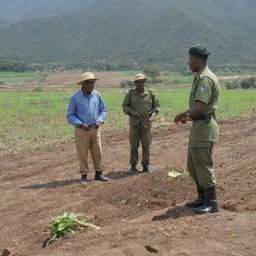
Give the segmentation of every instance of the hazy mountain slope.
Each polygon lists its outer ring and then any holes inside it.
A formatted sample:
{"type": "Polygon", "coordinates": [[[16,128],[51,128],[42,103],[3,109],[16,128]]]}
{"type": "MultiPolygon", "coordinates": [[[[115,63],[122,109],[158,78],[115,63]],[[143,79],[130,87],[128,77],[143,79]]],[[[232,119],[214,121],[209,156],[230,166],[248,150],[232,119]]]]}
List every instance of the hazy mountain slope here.
{"type": "Polygon", "coordinates": [[[47,17],[58,15],[65,13],[85,7],[90,0],[0,0],[0,18],[11,24],[34,18],[38,18],[47,17]]]}
{"type": "Polygon", "coordinates": [[[18,58],[30,61],[41,61],[39,62],[101,59],[127,61],[132,60],[141,63],[150,62],[179,64],[185,61],[187,50],[189,46],[198,42],[207,44],[212,52],[212,61],[216,63],[255,62],[256,42],[256,1],[250,0],[199,0],[195,1],[189,0],[93,0],[88,6],[75,11],[71,10],[66,14],[48,18],[43,18],[26,21],[12,26],[0,32],[0,56],[4,54],[12,58],[18,58]]]}

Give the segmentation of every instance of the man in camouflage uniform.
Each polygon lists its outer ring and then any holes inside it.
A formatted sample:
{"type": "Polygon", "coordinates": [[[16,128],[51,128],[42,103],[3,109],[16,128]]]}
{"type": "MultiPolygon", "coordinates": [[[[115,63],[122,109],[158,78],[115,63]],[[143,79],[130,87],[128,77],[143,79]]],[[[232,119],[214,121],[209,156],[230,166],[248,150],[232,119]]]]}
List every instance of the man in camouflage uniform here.
{"type": "Polygon", "coordinates": [[[144,85],[147,78],[142,74],[137,74],[134,79],[135,89],[131,89],[128,93],[124,99],[123,104],[123,109],[124,113],[130,115],[130,127],[129,131],[130,149],[130,160],[131,168],[129,171],[130,174],[134,174],[138,171],[136,167],[138,160],[138,149],[141,140],[142,146],[142,160],[143,172],[151,172],[149,168],[150,160],[150,150],[149,150],[151,142],[151,124],[154,120],[159,111],[160,106],[157,98],[152,90],[144,88],[144,85]]]}
{"type": "Polygon", "coordinates": [[[187,162],[187,167],[189,172],[197,186],[198,198],[191,202],[186,203],[186,206],[192,208],[197,208],[195,212],[201,214],[215,212],[219,210],[216,192],[216,184],[213,166],[212,156],[213,144],[218,140],[219,134],[219,130],[218,125],[215,119],[215,112],[218,106],[218,103],[220,84],[218,79],[212,72],[206,64],[209,53],[208,49],[202,45],[197,45],[189,49],[189,66],[192,72],[196,73],[194,79],[190,96],[189,105],[189,110],[186,111],[178,115],[174,118],[175,123],[190,121],[193,121],[189,139],[187,162]]]}

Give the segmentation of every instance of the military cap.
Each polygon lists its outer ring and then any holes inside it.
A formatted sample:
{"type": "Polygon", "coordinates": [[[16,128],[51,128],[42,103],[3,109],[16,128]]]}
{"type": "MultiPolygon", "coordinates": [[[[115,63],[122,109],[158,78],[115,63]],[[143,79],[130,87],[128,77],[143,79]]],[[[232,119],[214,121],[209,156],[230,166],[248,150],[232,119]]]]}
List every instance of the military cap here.
{"type": "Polygon", "coordinates": [[[210,53],[206,46],[202,45],[196,45],[192,47],[189,50],[189,54],[196,55],[200,55],[209,56],[210,54],[210,53]]]}

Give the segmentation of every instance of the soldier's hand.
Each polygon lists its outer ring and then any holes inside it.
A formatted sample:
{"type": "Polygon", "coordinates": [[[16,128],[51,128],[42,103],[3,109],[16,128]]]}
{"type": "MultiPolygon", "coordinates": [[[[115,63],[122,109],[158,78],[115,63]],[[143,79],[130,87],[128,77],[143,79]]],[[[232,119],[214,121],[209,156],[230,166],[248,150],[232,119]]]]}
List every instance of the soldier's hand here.
{"type": "Polygon", "coordinates": [[[155,112],[154,111],[149,119],[149,122],[154,122],[156,118],[157,113],[155,112]]]}
{"type": "Polygon", "coordinates": [[[186,123],[188,121],[192,121],[191,117],[189,115],[185,115],[182,119],[181,122],[184,123],[182,122],[186,123]]]}
{"type": "Polygon", "coordinates": [[[129,114],[133,117],[138,118],[140,118],[140,114],[138,112],[131,110],[129,110],[129,114]]]}
{"type": "Polygon", "coordinates": [[[174,118],[174,121],[177,125],[180,121],[182,123],[186,123],[188,121],[192,121],[191,117],[188,115],[188,112],[183,112],[185,113],[182,113],[178,115],[174,118]]]}
{"type": "Polygon", "coordinates": [[[174,122],[177,124],[182,121],[182,120],[184,117],[184,113],[183,113],[176,115],[176,117],[174,118],[174,122]]]}
{"type": "Polygon", "coordinates": [[[96,122],[95,125],[98,127],[100,127],[101,123],[100,122],[96,122]]]}
{"type": "Polygon", "coordinates": [[[89,128],[87,124],[83,123],[79,126],[79,127],[86,130],[89,130],[89,128]]]}

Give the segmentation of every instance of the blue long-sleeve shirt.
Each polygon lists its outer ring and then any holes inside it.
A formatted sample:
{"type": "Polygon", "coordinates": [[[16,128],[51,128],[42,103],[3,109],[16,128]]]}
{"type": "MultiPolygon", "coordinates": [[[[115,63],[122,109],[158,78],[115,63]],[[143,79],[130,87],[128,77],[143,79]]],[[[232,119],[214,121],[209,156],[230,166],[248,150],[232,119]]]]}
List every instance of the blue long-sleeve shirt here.
{"type": "Polygon", "coordinates": [[[92,91],[90,96],[85,96],[81,88],[80,90],[76,91],[70,98],[68,107],[66,115],[66,117],[69,123],[77,127],[83,123],[87,124],[89,125],[94,124],[97,122],[103,123],[105,121],[107,112],[106,107],[101,96],[99,92],[95,90],[92,91]]]}

